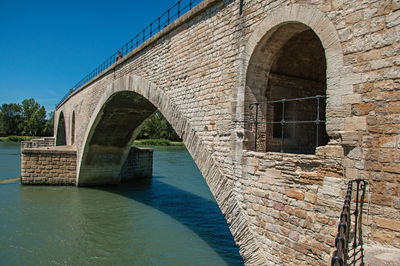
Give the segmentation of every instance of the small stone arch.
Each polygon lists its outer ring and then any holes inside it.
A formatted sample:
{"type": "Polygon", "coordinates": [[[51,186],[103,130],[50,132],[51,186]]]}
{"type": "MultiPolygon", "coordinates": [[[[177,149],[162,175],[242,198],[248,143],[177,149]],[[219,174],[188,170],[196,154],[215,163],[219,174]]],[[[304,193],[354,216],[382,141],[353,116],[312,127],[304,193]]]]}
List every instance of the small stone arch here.
{"type": "MultiPolygon", "coordinates": [[[[127,75],[116,80],[106,88],[99,101],[94,111],[85,134],[82,151],[78,156],[78,169],[77,184],[84,185],[85,173],[85,167],[82,167],[82,163],[84,163],[90,150],[90,141],[94,136],[96,128],[100,123],[104,113],[111,112],[104,107],[117,100],[124,101],[124,96],[126,96],[128,101],[130,100],[137,103],[141,101],[146,102],[142,107],[145,108],[142,122],[157,109],[163,114],[177,133],[185,143],[185,138],[189,136],[193,137],[194,131],[184,117],[178,108],[161,89],[158,89],[155,85],[140,77],[132,75],[127,75]]],[[[140,125],[136,125],[136,127],[131,129],[122,141],[127,143],[131,142],[140,131],[140,125]]],[[[200,147],[200,142],[186,144],[189,151],[195,150],[200,147]]],[[[129,151],[125,147],[120,147],[125,153],[129,151]]],[[[127,101],[125,104],[128,105],[127,101]]]]}
{"type": "MultiPolygon", "coordinates": [[[[352,92],[352,87],[347,85],[343,69],[343,54],[339,38],[334,25],[326,16],[323,12],[311,5],[295,4],[278,8],[270,12],[263,21],[259,23],[250,37],[241,55],[241,86],[238,86],[238,105],[236,116],[246,123],[250,117],[245,117],[249,112],[246,108],[250,100],[258,101],[264,96],[262,92],[253,94],[252,99],[248,100],[249,82],[248,77],[250,72],[258,71],[260,79],[254,81],[252,87],[268,87],[269,78],[265,78],[265,73],[269,73],[281,48],[297,33],[307,31],[315,34],[319,39],[325,55],[326,61],[326,93],[327,97],[326,112],[327,115],[326,130],[329,136],[337,136],[339,131],[344,129],[344,113],[339,118],[335,110],[344,110],[341,100],[343,96],[352,92]],[[261,50],[265,51],[262,58],[255,58],[255,55],[261,50]],[[256,66],[255,60],[265,60],[256,66]]],[[[244,149],[249,149],[249,144],[245,142],[250,138],[245,129],[244,149]]]]}
{"type": "Polygon", "coordinates": [[[71,121],[71,128],[70,130],[71,134],[70,138],[71,138],[70,144],[73,145],[75,141],[75,111],[72,112],[71,121]]]}
{"type": "Polygon", "coordinates": [[[66,145],[66,129],[64,115],[62,111],[61,111],[59,115],[58,123],[57,127],[56,138],[56,146],[62,146],[66,145]]]}

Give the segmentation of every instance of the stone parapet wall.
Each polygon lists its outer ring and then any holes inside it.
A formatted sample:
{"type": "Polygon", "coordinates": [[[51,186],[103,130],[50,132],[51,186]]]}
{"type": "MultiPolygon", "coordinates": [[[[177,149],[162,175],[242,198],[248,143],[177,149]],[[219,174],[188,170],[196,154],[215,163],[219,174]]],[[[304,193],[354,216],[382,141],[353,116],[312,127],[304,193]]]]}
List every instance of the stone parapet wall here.
{"type": "Polygon", "coordinates": [[[126,182],[138,178],[152,178],[153,162],[153,149],[147,148],[142,148],[132,147],[129,152],[128,156],[122,168],[120,176],[121,176],[121,182],[126,182]]]}
{"type": "Polygon", "coordinates": [[[55,146],[55,138],[53,137],[46,137],[38,139],[33,139],[29,141],[22,141],[21,144],[21,149],[30,148],[38,148],[47,147],[51,147],[55,146]]]}
{"type": "Polygon", "coordinates": [[[65,147],[54,147],[52,148],[26,148],[21,150],[21,183],[24,184],[35,185],[33,184],[42,185],[44,184],[49,185],[75,185],[76,181],[77,154],[75,150],[65,147]]]}
{"type": "MultiPolygon", "coordinates": [[[[347,182],[355,178],[344,175],[346,171],[344,166],[349,159],[344,155],[349,152],[338,144],[318,148],[316,155],[304,155],[245,151],[243,158],[243,178],[241,185],[243,201],[253,228],[263,249],[274,263],[281,265],[296,264],[320,265],[322,261],[328,262],[334,247],[338,223],[347,188],[347,182]]],[[[369,244],[384,243],[398,248],[400,227],[399,212],[393,209],[393,194],[382,195],[382,191],[374,191],[374,182],[367,189],[363,215],[363,222],[364,242],[369,244]]],[[[387,179],[387,186],[396,180],[387,179]]]]}

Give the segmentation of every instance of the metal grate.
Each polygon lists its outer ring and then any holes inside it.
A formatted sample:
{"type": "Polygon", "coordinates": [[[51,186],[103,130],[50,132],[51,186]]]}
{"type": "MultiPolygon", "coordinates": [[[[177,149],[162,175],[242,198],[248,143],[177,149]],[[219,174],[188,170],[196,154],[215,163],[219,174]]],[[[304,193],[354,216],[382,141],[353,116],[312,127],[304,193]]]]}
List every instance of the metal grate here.
{"type": "Polygon", "coordinates": [[[362,223],[363,205],[366,191],[367,181],[360,179],[349,181],[347,192],[340,218],[337,235],[335,239],[335,245],[336,249],[332,256],[331,265],[335,266],[350,265],[364,265],[364,254],[362,234],[362,223]],[[355,203],[355,207],[353,213],[351,210],[351,205],[353,190],[353,184],[356,184],[355,192],[356,194],[354,199],[355,203]],[[351,215],[354,215],[354,225],[352,233],[351,231],[352,224],[351,220],[351,215]]]}
{"type": "Polygon", "coordinates": [[[71,94],[85,84],[104,71],[109,67],[115,63],[130,52],[138,47],[145,42],[145,41],[159,32],[164,28],[183,15],[194,7],[203,0],[179,0],[170,8],[155,20],[142,30],[134,37],[123,46],[114,53],[92,71],[88,74],[72,87],[69,91],[61,100],[56,106],[56,108],[71,94]]]}
{"type": "Polygon", "coordinates": [[[250,109],[255,108],[255,116],[254,125],[255,129],[254,131],[255,137],[254,146],[254,150],[257,151],[258,127],[261,124],[280,124],[280,152],[285,152],[285,126],[289,124],[315,124],[316,137],[315,142],[315,146],[318,147],[320,143],[319,136],[319,126],[321,123],[325,123],[325,120],[321,120],[320,109],[321,109],[320,104],[325,100],[326,96],[322,95],[317,95],[315,96],[286,99],[275,100],[260,102],[255,102],[250,104],[250,109]],[[315,100],[316,108],[316,115],[315,120],[286,120],[285,118],[286,106],[288,102],[293,102],[306,101],[309,100],[315,100]],[[275,104],[281,104],[280,112],[280,117],[279,121],[268,121],[268,119],[265,121],[260,121],[259,112],[260,107],[264,105],[268,111],[268,105],[273,105],[275,104]]]}

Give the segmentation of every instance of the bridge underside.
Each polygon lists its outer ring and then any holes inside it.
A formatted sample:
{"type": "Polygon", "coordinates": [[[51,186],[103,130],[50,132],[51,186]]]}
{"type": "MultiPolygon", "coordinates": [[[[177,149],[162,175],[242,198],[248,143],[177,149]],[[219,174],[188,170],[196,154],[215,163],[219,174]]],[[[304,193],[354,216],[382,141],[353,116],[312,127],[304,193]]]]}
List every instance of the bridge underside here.
{"type": "Polygon", "coordinates": [[[136,93],[129,91],[114,93],[102,107],[96,118],[95,122],[90,130],[88,139],[85,146],[82,158],[78,182],[80,186],[94,185],[115,184],[120,182],[121,178],[121,169],[127,157],[133,141],[140,131],[144,121],[157,110],[151,103],[142,96],[136,93]]]}

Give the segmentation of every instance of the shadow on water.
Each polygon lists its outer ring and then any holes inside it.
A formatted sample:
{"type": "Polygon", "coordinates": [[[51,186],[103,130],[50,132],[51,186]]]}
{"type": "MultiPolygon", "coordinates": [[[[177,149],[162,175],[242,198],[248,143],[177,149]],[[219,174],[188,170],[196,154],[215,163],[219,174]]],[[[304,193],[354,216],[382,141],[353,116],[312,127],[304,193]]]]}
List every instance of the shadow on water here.
{"type": "Polygon", "coordinates": [[[239,249],[234,241],[224,217],[215,201],[209,200],[163,182],[163,176],[153,176],[153,179],[147,179],[137,180],[115,186],[99,187],[91,188],[117,194],[134,200],[156,209],[173,218],[190,229],[202,239],[229,265],[243,265],[243,260],[238,253],[239,249]]]}

